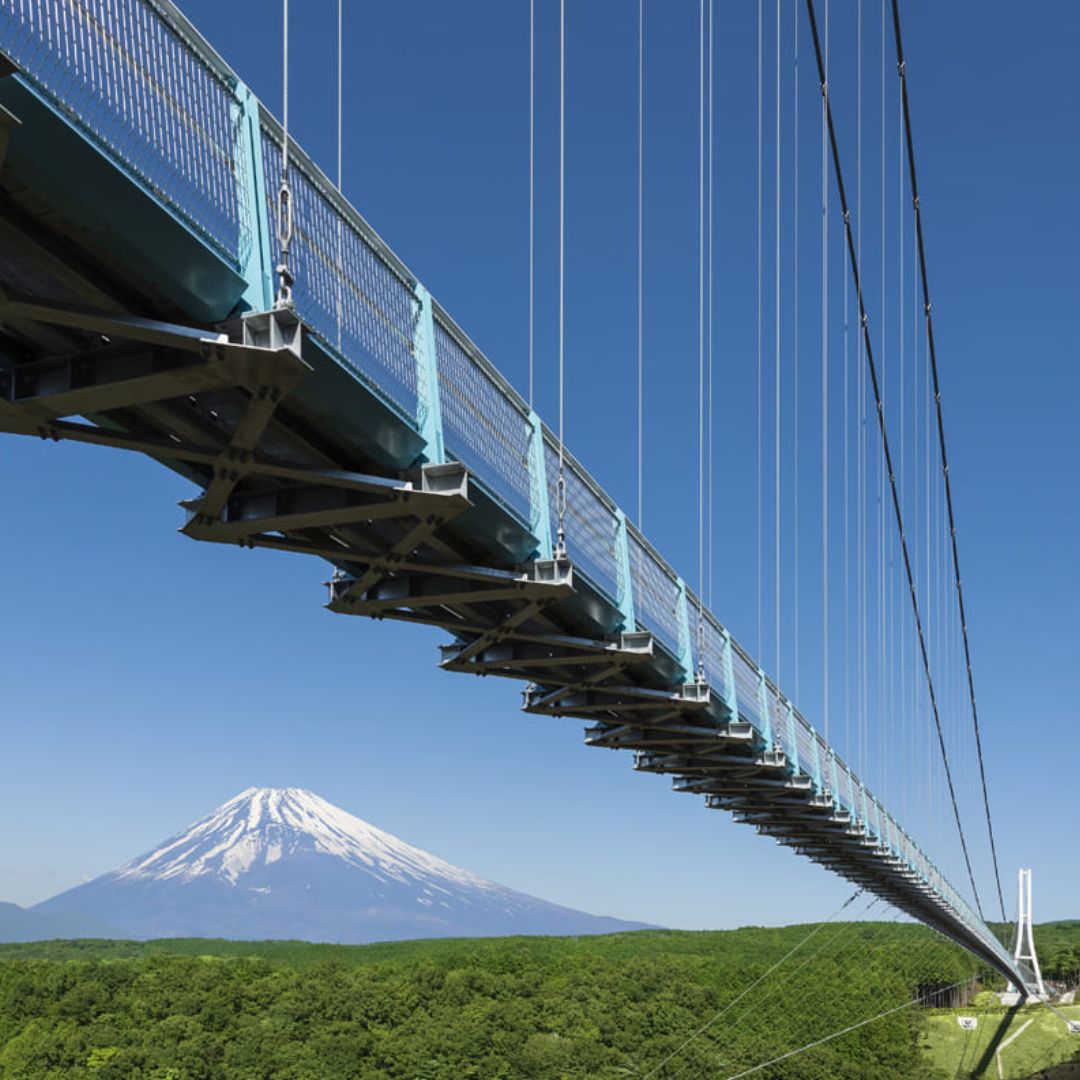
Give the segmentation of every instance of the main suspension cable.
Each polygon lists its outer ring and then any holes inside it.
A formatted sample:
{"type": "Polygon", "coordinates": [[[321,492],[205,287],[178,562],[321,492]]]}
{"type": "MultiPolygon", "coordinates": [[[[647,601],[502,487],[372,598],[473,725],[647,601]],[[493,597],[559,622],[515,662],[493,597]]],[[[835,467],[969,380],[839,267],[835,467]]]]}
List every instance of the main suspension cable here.
{"type": "Polygon", "coordinates": [[[1007,922],[985,768],[980,726],[973,679],[973,672],[958,550],[958,545],[944,430],[930,295],[926,264],[925,247],[918,190],[910,108],[898,4],[897,0],[891,0],[893,24],[912,200],[916,235],[918,263],[923,292],[924,314],[936,410],[938,434],[952,552],[952,556],[966,670],[968,692],[975,736],[982,791],[998,897],[1003,921],[1007,922]]]}
{"type": "Polygon", "coordinates": [[[955,820],[974,899],[981,919],[985,922],[962,822],[942,727],[907,543],[885,420],[881,390],[872,348],[868,317],[856,253],[833,116],[829,98],[814,0],[805,0],[812,33],[821,90],[826,102],[826,117],[834,170],[844,225],[869,374],[874,395],[879,432],[890,486],[893,508],[903,554],[907,579],[929,696],[955,820]]]}

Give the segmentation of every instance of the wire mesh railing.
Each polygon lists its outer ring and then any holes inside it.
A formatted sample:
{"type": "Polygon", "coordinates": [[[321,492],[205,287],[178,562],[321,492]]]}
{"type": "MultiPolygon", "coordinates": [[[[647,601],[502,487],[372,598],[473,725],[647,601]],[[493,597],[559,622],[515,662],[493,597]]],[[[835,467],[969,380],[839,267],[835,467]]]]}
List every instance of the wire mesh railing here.
{"type": "MultiPolygon", "coordinates": [[[[292,294],[294,307],[309,328],[409,420],[414,422],[418,409],[418,369],[415,346],[419,305],[410,285],[331,199],[323,178],[298,155],[290,154],[289,180],[293,199],[293,230],[289,256],[294,279],[292,294]]],[[[262,147],[268,221],[276,223],[277,206],[276,185],[268,179],[279,177],[281,166],[281,132],[275,126],[262,124],[262,147]]]]}
{"type": "Polygon", "coordinates": [[[238,268],[245,262],[252,242],[251,208],[242,188],[247,154],[235,88],[174,28],[164,9],[145,0],[4,0],[0,5],[0,47],[18,66],[24,77],[47,101],[238,268]]]}
{"type": "MultiPolygon", "coordinates": [[[[125,170],[238,268],[246,265],[257,213],[273,224],[282,132],[267,113],[260,114],[266,206],[254,206],[246,196],[247,154],[237,79],[167,0],[0,0],[0,44],[36,90],[125,170]]],[[[417,340],[421,309],[414,278],[301,151],[289,154],[295,221],[290,258],[294,278],[293,303],[309,329],[415,429],[422,409],[434,407],[426,397],[417,340]]],[[[497,502],[527,529],[557,517],[558,445],[486,357],[436,308],[434,349],[445,450],[464,464],[497,502]]],[[[809,723],[708,611],[704,617],[704,672],[717,691],[736,700],[738,716],[783,751],[798,770],[926,884],[981,939],[998,944],[980,918],[809,723]]],[[[572,456],[566,455],[566,534],[571,560],[599,593],[617,606],[632,606],[637,624],[693,674],[689,612],[697,622],[697,600],[688,594],[675,571],[633,527],[626,528],[614,502],[572,456]]]]}
{"type": "Polygon", "coordinates": [[[487,490],[512,512],[521,524],[529,525],[531,518],[532,490],[529,473],[530,447],[533,429],[528,415],[518,403],[505,394],[473,350],[459,340],[455,333],[436,317],[435,336],[441,410],[446,449],[486,485],[487,490]]]}

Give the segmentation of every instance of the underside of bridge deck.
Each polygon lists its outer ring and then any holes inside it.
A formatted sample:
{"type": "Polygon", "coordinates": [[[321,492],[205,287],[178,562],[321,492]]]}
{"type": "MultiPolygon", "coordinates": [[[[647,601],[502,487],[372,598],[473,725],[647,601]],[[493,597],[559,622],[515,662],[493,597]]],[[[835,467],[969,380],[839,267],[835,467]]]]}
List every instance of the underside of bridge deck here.
{"type": "Polygon", "coordinates": [[[501,507],[459,461],[427,462],[423,439],[370,386],[346,369],[290,307],[207,320],[177,301],[178,290],[126,268],[102,237],[42,195],[19,169],[4,168],[3,152],[16,120],[0,112],[0,431],[127,450],[148,456],[191,480],[198,492],[184,504],[183,532],[192,539],[311,555],[330,566],[328,607],[334,612],[439,626],[450,635],[440,661],[445,669],[521,681],[528,713],[586,720],[589,747],[634,750],[637,770],[672,775],[676,791],[691,793],[936,928],[1018,983],[1023,977],[964,914],[837,801],[828,781],[788,755],[730,706],[734,694],[688,678],[684,664],[563,557],[544,558],[542,540],[501,507]]]}

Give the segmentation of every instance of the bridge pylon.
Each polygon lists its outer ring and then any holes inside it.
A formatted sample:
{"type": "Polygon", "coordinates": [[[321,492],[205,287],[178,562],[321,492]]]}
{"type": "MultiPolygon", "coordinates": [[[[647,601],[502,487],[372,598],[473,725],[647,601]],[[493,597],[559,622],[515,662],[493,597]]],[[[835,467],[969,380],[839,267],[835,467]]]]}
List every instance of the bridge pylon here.
{"type": "MultiPolygon", "coordinates": [[[[1014,950],[1014,958],[1018,966],[1024,963],[1030,965],[1038,995],[1043,998],[1046,993],[1034,944],[1032,916],[1032,869],[1022,867],[1018,872],[1018,901],[1017,932],[1014,950]]],[[[1015,990],[1011,984],[1009,990],[1015,990]]]]}

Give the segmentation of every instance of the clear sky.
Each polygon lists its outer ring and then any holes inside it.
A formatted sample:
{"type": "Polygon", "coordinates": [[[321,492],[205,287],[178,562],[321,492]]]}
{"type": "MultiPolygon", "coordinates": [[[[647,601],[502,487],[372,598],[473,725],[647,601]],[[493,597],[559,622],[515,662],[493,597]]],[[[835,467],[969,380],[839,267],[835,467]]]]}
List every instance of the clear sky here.
{"type": "MultiPolygon", "coordinates": [[[[630,756],[583,749],[579,723],[521,716],[515,686],[438,672],[438,632],[335,617],[321,609],[326,568],[303,559],[195,544],[176,533],[190,485],[150,462],[109,451],[0,437],[2,609],[1,613],[0,898],[28,904],[113,867],[250,785],[302,786],[440,856],[518,889],[588,910],[688,928],[805,920],[827,915],[851,887],[632,768],[630,756]]],[[[1080,170],[1074,54],[1080,14],[1071,3],[902,4],[943,392],[976,679],[1009,910],[1018,865],[1034,867],[1036,919],[1077,916],[1077,864],[1070,842],[1077,746],[1075,618],[1080,581],[1074,404],[1080,383],[1076,351],[1080,170]]],[[[345,193],[509,378],[525,391],[528,353],[528,0],[397,4],[345,0],[345,193]]],[[[637,6],[629,0],[570,0],[567,56],[567,443],[635,518],[637,6]]],[[[696,585],[698,4],[646,0],[645,324],[646,404],[645,532],[696,585]]],[[[762,624],[758,620],[756,4],[717,3],[715,110],[715,455],[713,589],[717,614],[775,672],[773,512],[763,514],[762,624]]],[[[781,292],[782,442],[782,685],[822,724],[820,105],[803,7],[782,2],[781,292]],[[799,182],[794,181],[795,18],[799,15],[799,182]],[[794,322],[796,192],[799,206],[798,334],[794,322]],[[795,507],[799,507],[799,614],[795,614],[795,507]],[[801,390],[791,390],[798,341],[801,390]]],[[[871,715],[861,747],[844,644],[842,530],[843,257],[834,198],[829,233],[831,715],[837,742],[952,876],[959,870],[937,778],[929,794],[922,774],[928,721],[916,701],[912,638],[903,647],[895,558],[887,583],[892,623],[886,720],[871,715]]],[[[905,506],[919,503],[919,433],[912,426],[917,321],[909,217],[902,222],[892,38],[886,41],[886,309],[881,306],[881,11],[875,0],[863,5],[863,244],[873,332],[893,373],[889,418],[899,441],[898,397],[907,403],[905,506]],[[900,228],[904,228],[905,307],[899,305],[900,228]],[[898,396],[901,313],[908,375],[898,396]]],[[[537,410],[555,414],[557,4],[537,0],[537,410]]],[[[336,155],[335,16],[332,0],[293,4],[291,123],[299,141],[332,174],[336,155]]],[[[280,15],[277,3],[188,1],[185,11],[261,98],[281,114],[280,15]]],[[[956,648],[938,650],[945,716],[984,898],[992,893],[956,648]]],[[[765,4],[763,343],[766,419],[772,405],[775,6],[765,4]]],[[[849,188],[855,187],[855,3],[831,4],[831,81],[849,188]]],[[[772,507],[771,420],[765,424],[764,500],[772,507]]],[[[951,618],[938,586],[934,633],[951,618]]],[[[848,371],[858,371],[853,332],[848,371]]]]}

